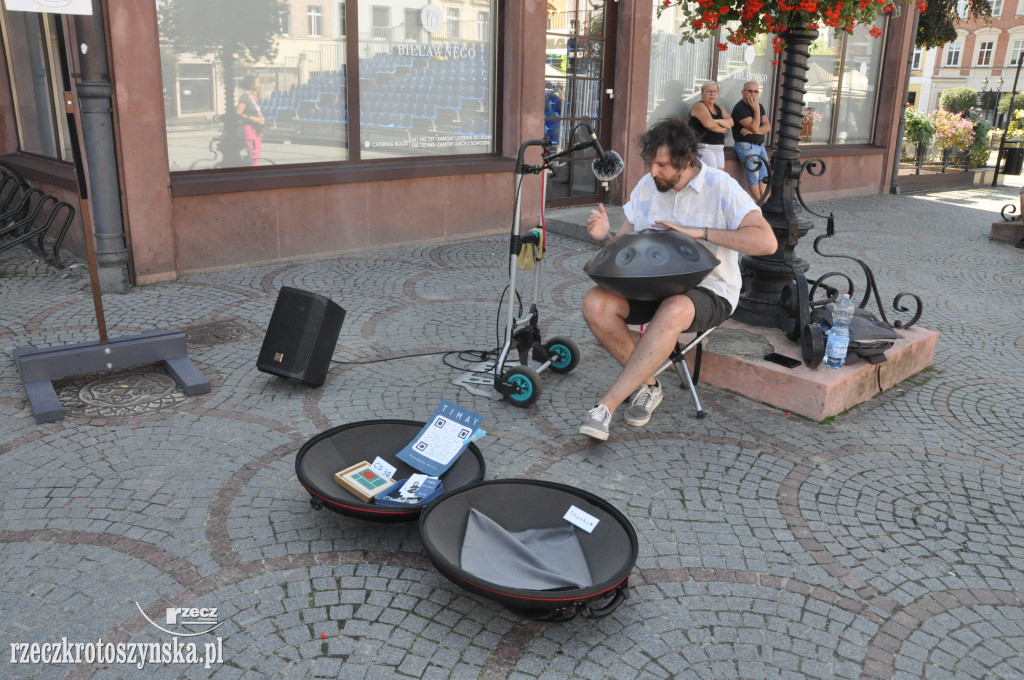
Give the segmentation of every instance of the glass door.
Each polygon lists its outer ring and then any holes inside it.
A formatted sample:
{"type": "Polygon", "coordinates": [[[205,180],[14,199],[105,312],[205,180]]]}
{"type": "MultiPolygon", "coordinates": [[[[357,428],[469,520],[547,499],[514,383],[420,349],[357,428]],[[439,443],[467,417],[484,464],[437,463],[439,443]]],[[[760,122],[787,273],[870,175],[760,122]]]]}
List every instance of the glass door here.
{"type": "MultiPolygon", "coordinates": [[[[585,124],[596,133],[604,148],[608,148],[611,120],[611,97],[606,90],[610,87],[614,50],[615,23],[617,4],[610,0],[550,0],[546,36],[545,91],[545,134],[561,149],[571,146],[574,140],[586,139],[585,124]]],[[[563,159],[549,176],[547,191],[548,205],[552,207],[593,203],[603,200],[604,189],[594,176],[591,167],[596,154],[593,149],[586,149],[563,159]]]]}

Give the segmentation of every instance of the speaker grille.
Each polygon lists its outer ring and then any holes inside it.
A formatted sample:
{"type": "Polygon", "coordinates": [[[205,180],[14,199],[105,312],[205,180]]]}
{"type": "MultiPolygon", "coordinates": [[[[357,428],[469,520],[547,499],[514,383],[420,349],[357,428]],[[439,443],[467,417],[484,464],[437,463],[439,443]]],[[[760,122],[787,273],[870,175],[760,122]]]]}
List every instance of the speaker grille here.
{"type": "Polygon", "coordinates": [[[323,384],[342,324],[345,312],[328,298],[314,293],[283,287],[279,294],[257,362],[258,370],[305,381],[314,384],[323,384]]]}

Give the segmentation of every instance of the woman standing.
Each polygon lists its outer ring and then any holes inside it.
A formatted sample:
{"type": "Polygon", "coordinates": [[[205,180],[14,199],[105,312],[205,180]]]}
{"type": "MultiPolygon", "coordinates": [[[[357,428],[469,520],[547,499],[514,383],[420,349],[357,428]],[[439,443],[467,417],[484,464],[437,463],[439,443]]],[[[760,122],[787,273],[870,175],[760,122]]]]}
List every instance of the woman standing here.
{"type": "Polygon", "coordinates": [[[697,135],[699,143],[698,148],[701,162],[710,167],[724,170],[725,166],[724,150],[725,134],[734,124],[732,117],[716,104],[720,89],[716,82],[708,82],[701,86],[701,100],[691,107],[689,123],[697,135]]]}
{"type": "Polygon", "coordinates": [[[247,147],[250,165],[254,166],[258,165],[261,153],[262,129],[265,122],[259,102],[259,98],[261,83],[258,75],[247,75],[244,81],[245,92],[239,100],[236,112],[243,124],[243,132],[247,147]]]}

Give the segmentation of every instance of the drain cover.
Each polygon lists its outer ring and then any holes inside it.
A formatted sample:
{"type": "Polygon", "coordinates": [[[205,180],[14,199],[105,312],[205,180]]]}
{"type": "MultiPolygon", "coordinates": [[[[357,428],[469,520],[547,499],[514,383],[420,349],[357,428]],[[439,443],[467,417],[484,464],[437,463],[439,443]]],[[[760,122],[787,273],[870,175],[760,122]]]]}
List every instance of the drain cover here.
{"type": "Polygon", "coordinates": [[[155,366],[140,370],[70,378],[54,386],[67,416],[93,418],[129,417],[143,415],[176,407],[190,399],[181,390],[172,377],[160,368],[155,366]]]}

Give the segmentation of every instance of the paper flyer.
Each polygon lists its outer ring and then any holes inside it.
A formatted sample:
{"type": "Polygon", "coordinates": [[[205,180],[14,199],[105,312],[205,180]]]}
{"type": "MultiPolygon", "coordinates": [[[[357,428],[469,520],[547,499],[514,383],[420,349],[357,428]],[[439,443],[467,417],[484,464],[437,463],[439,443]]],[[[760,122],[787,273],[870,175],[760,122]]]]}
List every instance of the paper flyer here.
{"type": "Polygon", "coordinates": [[[442,400],[432,416],[411,443],[407,445],[397,454],[397,458],[429,476],[438,477],[452,465],[470,442],[474,433],[482,419],[481,415],[457,405],[447,400],[442,400]]]}

